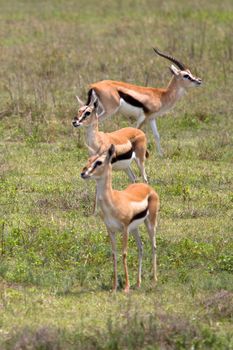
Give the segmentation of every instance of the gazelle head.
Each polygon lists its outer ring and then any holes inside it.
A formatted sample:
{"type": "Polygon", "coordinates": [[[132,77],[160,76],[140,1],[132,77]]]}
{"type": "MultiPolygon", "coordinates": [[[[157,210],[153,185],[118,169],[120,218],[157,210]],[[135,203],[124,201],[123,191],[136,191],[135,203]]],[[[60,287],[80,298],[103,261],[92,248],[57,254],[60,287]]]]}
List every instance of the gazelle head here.
{"type": "MultiPolygon", "coordinates": [[[[87,126],[91,124],[95,121],[98,120],[97,110],[98,104],[98,100],[97,95],[94,100],[88,105],[83,105],[79,108],[77,116],[75,116],[72,122],[72,123],[74,127],[78,127],[83,126],[81,125],[87,126]]],[[[76,97],[79,102],[82,102],[77,95],[76,97]]]]}
{"type": "Polygon", "coordinates": [[[109,149],[101,154],[98,154],[89,158],[87,163],[85,167],[82,169],[81,176],[84,179],[88,179],[92,178],[97,179],[101,177],[106,171],[109,167],[111,163],[111,161],[115,153],[115,146],[111,145],[109,149]]]}
{"type": "Polygon", "coordinates": [[[187,89],[187,88],[200,86],[202,82],[201,78],[197,77],[196,77],[191,73],[189,69],[187,69],[183,63],[179,61],[175,58],[167,54],[161,52],[160,50],[153,48],[156,53],[157,54],[167,59],[175,64],[176,66],[173,65],[173,64],[169,67],[176,80],[180,83],[183,88],[187,89]]]}

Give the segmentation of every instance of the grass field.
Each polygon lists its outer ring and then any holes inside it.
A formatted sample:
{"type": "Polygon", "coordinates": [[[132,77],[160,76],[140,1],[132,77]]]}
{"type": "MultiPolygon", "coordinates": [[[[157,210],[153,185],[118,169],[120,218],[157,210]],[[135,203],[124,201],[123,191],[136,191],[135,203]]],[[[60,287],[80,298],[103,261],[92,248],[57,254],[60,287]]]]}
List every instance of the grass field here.
{"type": "MultiPolygon", "coordinates": [[[[176,0],[167,1],[153,0],[97,1],[71,0],[31,1],[0,1],[0,152],[1,190],[0,239],[0,349],[152,349],[233,349],[233,209],[232,134],[233,48],[233,4],[231,0],[200,1],[176,0]],[[99,217],[92,217],[95,184],[80,179],[80,171],[87,158],[87,151],[84,145],[84,130],[75,130],[70,124],[77,110],[75,94],[85,98],[89,83],[104,79],[112,79],[156,87],[165,87],[170,78],[168,62],[156,56],[152,49],[154,45],[184,61],[204,81],[203,88],[193,90],[179,102],[171,113],[157,120],[165,156],[159,159],[148,125],[143,128],[148,135],[150,157],[146,165],[150,183],[160,195],[161,207],[157,235],[159,276],[156,288],[151,283],[151,253],[150,244],[143,225],[141,229],[144,249],[142,289],[136,291],[137,251],[134,240],[130,237],[128,258],[132,290],[127,296],[122,290],[124,277],[121,259],[121,240],[118,236],[119,293],[111,294],[113,271],[110,246],[104,225],[99,217]]],[[[118,114],[100,125],[103,130],[112,130],[133,124],[118,114]]],[[[114,172],[113,187],[119,189],[128,186],[126,175],[114,172]]]]}

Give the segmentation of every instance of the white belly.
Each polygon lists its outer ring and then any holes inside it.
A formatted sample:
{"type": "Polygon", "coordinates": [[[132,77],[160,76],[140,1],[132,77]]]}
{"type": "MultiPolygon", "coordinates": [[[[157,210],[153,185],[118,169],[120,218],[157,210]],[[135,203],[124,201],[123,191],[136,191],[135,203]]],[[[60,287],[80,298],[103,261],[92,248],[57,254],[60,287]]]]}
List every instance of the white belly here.
{"type": "Polygon", "coordinates": [[[126,103],[121,97],[120,102],[119,112],[125,115],[130,116],[134,116],[135,118],[139,118],[144,112],[142,108],[133,106],[127,103],[126,103]]]}

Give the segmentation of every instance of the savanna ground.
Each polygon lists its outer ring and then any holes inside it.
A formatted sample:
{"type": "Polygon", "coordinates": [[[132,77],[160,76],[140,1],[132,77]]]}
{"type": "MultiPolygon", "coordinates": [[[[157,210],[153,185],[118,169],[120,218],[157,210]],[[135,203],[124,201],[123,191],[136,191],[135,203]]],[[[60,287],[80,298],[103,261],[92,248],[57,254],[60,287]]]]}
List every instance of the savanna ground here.
{"type": "MultiPolygon", "coordinates": [[[[210,1],[162,1],[158,0],[92,1],[32,1],[0,0],[0,52],[1,184],[0,261],[0,349],[233,349],[233,296],[232,173],[233,5],[232,0],[210,1]],[[122,291],[124,279],[120,253],[119,258],[119,292],[112,294],[112,264],[110,247],[105,228],[99,217],[93,217],[94,183],[81,181],[80,171],[87,157],[87,151],[84,145],[84,131],[72,128],[71,121],[77,110],[75,94],[85,98],[88,84],[103,79],[113,79],[151,86],[165,86],[170,78],[167,61],[155,55],[151,46],[156,46],[176,56],[189,65],[193,73],[203,78],[203,88],[193,90],[178,103],[172,112],[157,120],[165,156],[161,159],[157,155],[149,127],[144,127],[149,139],[150,156],[147,167],[150,183],[160,195],[161,209],[157,234],[159,278],[156,288],[151,283],[151,248],[143,226],[141,230],[144,246],[143,279],[141,290],[134,289],[137,267],[137,250],[132,238],[129,243],[129,265],[132,290],[127,296],[122,291]]],[[[101,124],[102,130],[112,130],[134,123],[117,116],[101,124]]],[[[114,173],[114,188],[120,189],[127,186],[128,180],[123,173],[114,173]]],[[[119,234],[119,254],[121,245],[119,234]]]]}

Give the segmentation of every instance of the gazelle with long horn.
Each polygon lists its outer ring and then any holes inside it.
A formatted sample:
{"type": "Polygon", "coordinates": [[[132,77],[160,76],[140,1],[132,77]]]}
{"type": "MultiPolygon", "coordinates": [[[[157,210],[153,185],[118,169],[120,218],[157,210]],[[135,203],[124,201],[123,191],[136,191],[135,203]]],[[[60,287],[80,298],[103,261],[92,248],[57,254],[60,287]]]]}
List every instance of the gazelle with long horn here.
{"type": "MultiPolygon", "coordinates": [[[[162,115],[169,111],[184,94],[188,88],[193,87],[200,86],[203,81],[199,78],[194,76],[184,64],[170,55],[163,53],[159,50],[154,48],[156,54],[167,59],[173,63],[170,67],[173,76],[166,88],[156,88],[139,86],[119,81],[105,80],[91,84],[88,93],[88,98],[86,104],[88,106],[97,94],[99,101],[98,112],[100,119],[106,117],[110,116],[118,112],[126,116],[131,116],[136,117],[137,121],[136,127],[140,129],[144,122],[149,121],[157,146],[158,153],[162,156],[162,151],[160,143],[160,136],[157,128],[156,117],[162,115]]],[[[82,106],[86,105],[78,98],[82,106]]]]}
{"type": "Polygon", "coordinates": [[[134,158],[145,183],[147,183],[147,178],[144,161],[149,155],[147,148],[147,141],[146,136],[143,131],[136,128],[127,127],[110,133],[106,133],[99,131],[98,124],[98,116],[97,112],[99,99],[95,95],[95,99],[91,101],[88,105],[82,107],[72,122],[74,127],[86,126],[86,143],[88,147],[90,155],[96,155],[97,153],[101,153],[109,148],[111,144],[115,144],[116,153],[114,157],[112,157],[112,165],[114,170],[124,170],[132,182],[135,182],[136,178],[130,166],[130,164],[134,158]]]}
{"type": "Polygon", "coordinates": [[[155,233],[159,207],[159,197],[152,187],[144,183],[131,184],[124,191],[119,191],[112,189],[112,168],[111,163],[115,153],[115,146],[111,145],[109,149],[102,154],[90,158],[80,174],[83,179],[88,179],[92,178],[96,180],[98,205],[101,209],[103,219],[105,224],[111,241],[113,258],[114,274],[113,290],[116,291],[117,287],[117,263],[116,240],[115,236],[117,231],[121,231],[123,235],[123,262],[126,280],[125,287],[125,291],[128,292],[130,287],[127,263],[127,249],[129,233],[132,232],[136,240],[138,250],[139,262],[138,269],[137,286],[140,287],[141,283],[142,257],[142,242],[139,234],[138,225],[144,222],[146,226],[152,245],[152,256],[153,278],[156,283],[157,279],[156,254],[156,240],[155,233]]]}

